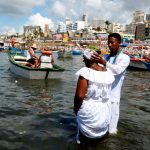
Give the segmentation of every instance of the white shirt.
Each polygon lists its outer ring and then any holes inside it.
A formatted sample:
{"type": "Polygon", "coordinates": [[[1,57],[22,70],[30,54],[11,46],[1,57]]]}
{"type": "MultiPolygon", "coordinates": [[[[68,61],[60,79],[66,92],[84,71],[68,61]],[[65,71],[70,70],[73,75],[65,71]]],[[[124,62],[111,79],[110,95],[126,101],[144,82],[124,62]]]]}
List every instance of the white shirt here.
{"type": "Polygon", "coordinates": [[[110,57],[110,59],[108,60],[106,64],[106,68],[108,68],[112,71],[115,76],[115,80],[112,85],[111,97],[111,101],[114,102],[120,102],[121,90],[125,75],[126,69],[128,66],[130,62],[130,59],[128,55],[121,53],[120,53],[116,59],[115,63],[113,64],[112,64],[115,58],[115,55],[114,57],[110,57]]]}
{"type": "Polygon", "coordinates": [[[31,56],[27,50],[26,52],[26,60],[28,60],[32,57],[31,56]]]}
{"type": "MultiPolygon", "coordinates": [[[[26,60],[28,60],[32,58],[32,57],[29,52],[29,50],[27,50],[26,53],[26,60]]],[[[30,51],[34,54],[34,50],[31,48],[30,47],[30,51]]]]}

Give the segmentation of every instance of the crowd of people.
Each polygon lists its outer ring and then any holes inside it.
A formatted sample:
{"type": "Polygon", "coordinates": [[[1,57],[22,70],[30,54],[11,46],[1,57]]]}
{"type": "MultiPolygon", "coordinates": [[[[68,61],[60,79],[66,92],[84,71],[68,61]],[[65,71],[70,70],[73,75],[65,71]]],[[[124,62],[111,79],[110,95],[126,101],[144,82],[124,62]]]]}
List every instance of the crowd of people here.
{"type": "Polygon", "coordinates": [[[142,59],[149,59],[150,57],[150,47],[149,46],[145,46],[139,45],[141,46],[135,45],[131,45],[129,46],[124,48],[124,53],[125,53],[131,57],[129,58],[142,59]]]}
{"type": "Polygon", "coordinates": [[[74,98],[74,111],[76,115],[77,125],[77,141],[78,143],[82,142],[83,137],[90,139],[98,139],[103,137],[106,133],[113,134],[117,134],[118,128],[117,128],[119,117],[119,108],[120,104],[121,90],[123,83],[125,75],[126,69],[130,63],[130,59],[128,55],[124,54],[120,46],[121,40],[121,36],[117,33],[113,33],[108,36],[108,46],[110,50],[110,54],[104,55],[102,56],[96,53],[89,51],[84,51],[83,58],[85,63],[85,67],[81,68],[76,74],[78,78],[76,90],[74,98]]]}

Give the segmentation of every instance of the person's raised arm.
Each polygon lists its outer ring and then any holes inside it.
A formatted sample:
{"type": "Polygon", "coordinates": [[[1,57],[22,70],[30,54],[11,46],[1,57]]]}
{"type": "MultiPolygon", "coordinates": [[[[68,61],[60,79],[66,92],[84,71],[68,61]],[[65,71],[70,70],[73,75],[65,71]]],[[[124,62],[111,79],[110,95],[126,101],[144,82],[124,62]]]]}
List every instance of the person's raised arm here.
{"type": "Polygon", "coordinates": [[[83,49],[80,45],[80,44],[76,42],[76,46],[77,46],[79,50],[83,50],[83,49]]]}
{"type": "Polygon", "coordinates": [[[105,61],[103,57],[97,54],[93,54],[95,55],[92,55],[92,60],[98,63],[102,64],[108,68],[111,69],[111,70],[114,74],[115,75],[119,74],[125,71],[125,70],[128,66],[130,62],[130,60],[129,56],[125,55],[124,56],[121,60],[120,58],[118,64],[112,64],[109,62],[106,61],[106,59],[105,61]]]}
{"type": "Polygon", "coordinates": [[[122,59],[119,59],[117,64],[112,64],[108,62],[106,63],[106,67],[110,69],[111,69],[111,70],[114,74],[115,75],[119,74],[125,71],[128,66],[130,62],[130,60],[129,56],[125,55],[124,56],[122,59]]]}

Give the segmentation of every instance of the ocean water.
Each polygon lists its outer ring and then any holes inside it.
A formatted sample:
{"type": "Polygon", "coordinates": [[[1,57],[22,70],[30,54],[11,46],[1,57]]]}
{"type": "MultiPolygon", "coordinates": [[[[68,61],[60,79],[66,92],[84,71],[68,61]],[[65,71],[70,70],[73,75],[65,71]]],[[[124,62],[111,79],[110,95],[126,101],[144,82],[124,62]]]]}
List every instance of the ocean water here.
{"type": "Polygon", "coordinates": [[[119,131],[117,135],[115,136],[106,135],[101,141],[94,143],[90,142],[85,145],[78,145],[75,140],[76,132],[76,123],[75,116],[73,112],[73,100],[76,87],[76,80],[74,75],[77,70],[84,66],[81,55],[77,56],[73,56],[73,59],[58,59],[56,53],[53,53],[55,62],[67,70],[65,74],[61,79],[46,80],[30,80],[18,77],[12,74],[9,70],[9,61],[6,53],[0,52],[0,87],[1,85],[0,92],[0,150],[57,150],[83,150],[87,149],[92,150],[148,150],[150,146],[150,72],[147,71],[143,72],[127,70],[126,76],[123,87],[120,108],[120,118],[118,127],[119,131]]]}

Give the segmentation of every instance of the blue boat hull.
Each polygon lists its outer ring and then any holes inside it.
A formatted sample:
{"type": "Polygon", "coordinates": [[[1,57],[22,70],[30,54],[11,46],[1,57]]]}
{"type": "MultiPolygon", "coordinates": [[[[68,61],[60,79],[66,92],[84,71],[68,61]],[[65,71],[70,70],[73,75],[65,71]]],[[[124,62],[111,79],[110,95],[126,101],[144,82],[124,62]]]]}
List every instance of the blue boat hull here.
{"type": "Polygon", "coordinates": [[[79,50],[72,50],[72,55],[81,55],[83,53],[79,50]]]}
{"type": "Polygon", "coordinates": [[[144,65],[146,66],[149,71],[150,69],[150,63],[143,61],[144,65]]]}

